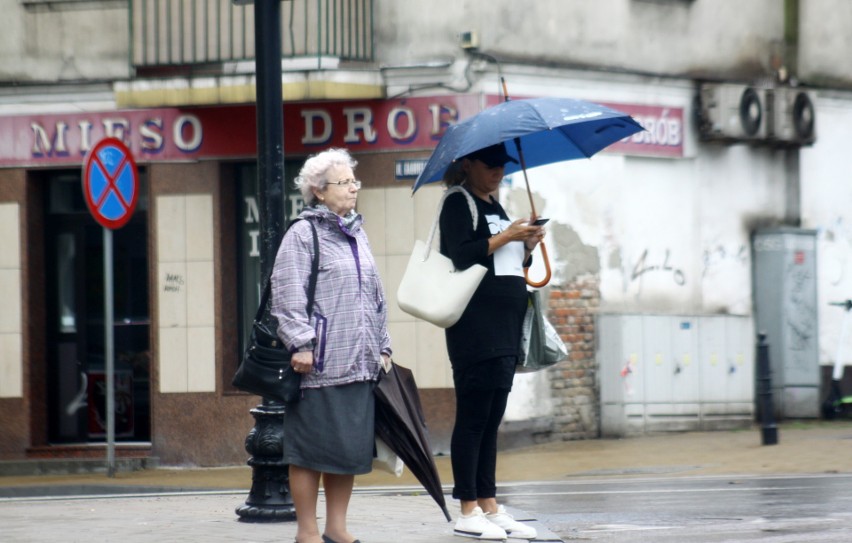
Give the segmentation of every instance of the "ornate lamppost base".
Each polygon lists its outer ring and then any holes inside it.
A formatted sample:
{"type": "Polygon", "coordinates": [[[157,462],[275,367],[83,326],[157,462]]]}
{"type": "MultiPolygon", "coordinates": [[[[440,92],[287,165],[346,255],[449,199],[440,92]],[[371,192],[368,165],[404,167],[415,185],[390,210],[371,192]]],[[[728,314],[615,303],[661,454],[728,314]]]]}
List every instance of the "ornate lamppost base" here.
{"type": "Polygon", "coordinates": [[[282,420],[285,409],[283,405],[265,399],[263,404],[251,410],[256,422],[246,438],[245,445],[247,452],[253,456],[247,462],[252,468],[252,486],[245,504],[238,506],[235,510],[241,521],[257,522],[270,521],[292,521],[296,519],[295,508],[289,490],[288,465],[283,462],[283,427],[282,420]]]}

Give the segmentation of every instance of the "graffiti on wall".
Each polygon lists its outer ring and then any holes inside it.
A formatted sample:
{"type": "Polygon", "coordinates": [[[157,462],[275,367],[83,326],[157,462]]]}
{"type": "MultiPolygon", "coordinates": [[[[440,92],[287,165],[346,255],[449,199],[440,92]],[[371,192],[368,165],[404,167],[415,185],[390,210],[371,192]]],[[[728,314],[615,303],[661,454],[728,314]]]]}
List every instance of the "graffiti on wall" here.
{"type": "Polygon", "coordinates": [[[655,303],[680,303],[685,293],[683,289],[687,284],[687,273],[681,264],[676,252],[669,248],[645,248],[635,257],[630,257],[624,247],[615,245],[602,252],[604,265],[600,269],[603,284],[609,283],[621,292],[609,291],[608,301],[616,303],[623,302],[635,303],[643,299],[655,298],[655,303]]]}
{"type": "Polygon", "coordinates": [[[719,238],[704,243],[700,253],[696,254],[701,268],[699,273],[701,304],[703,311],[724,312],[735,314],[747,314],[751,311],[752,301],[751,278],[751,252],[750,243],[738,237],[733,239],[726,240],[719,238]]]}
{"type": "Polygon", "coordinates": [[[702,255],[702,277],[712,276],[721,268],[732,264],[745,267],[749,265],[749,248],[744,244],[732,244],[727,246],[720,243],[715,245],[705,248],[702,255]]]}
{"type": "Polygon", "coordinates": [[[630,278],[631,282],[639,281],[645,276],[649,274],[664,274],[665,277],[669,277],[676,286],[683,286],[686,284],[686,277],[682,269],[675,267],[672,263],[672,255],[671,250],[667,248],[663,251],[656,251],[652,253],[647,247],[641,254],[633,266],[630,278]]]}
{"type": "Polygon", "coordinates": [[[817,315],[813,293],[815,281],[811,268],[799,261],[799,253],[796,253],[796,260],[787,266],[785,272],[787,279],[788,290],[785,302],[786,307],[784,312],[788,333],[788,341],[786,346],[790,351],[793,364],[798,367],[806,367],[809,363],[817,328],[817,315]]]}
{"type": "Polygon", "coordinates": [[[163,292],[179,293],[182,289],[185,283],[183,275],[177,274],[167,273],[165,277],[163,292]]]}

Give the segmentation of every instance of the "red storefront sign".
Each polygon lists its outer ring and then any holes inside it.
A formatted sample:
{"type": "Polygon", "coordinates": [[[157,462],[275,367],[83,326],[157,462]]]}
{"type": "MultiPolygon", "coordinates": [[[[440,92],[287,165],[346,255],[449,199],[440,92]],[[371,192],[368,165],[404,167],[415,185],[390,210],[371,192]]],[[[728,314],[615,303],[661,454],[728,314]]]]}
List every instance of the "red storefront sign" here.
{"type": "MultiPolygon", "coordinates": [[[[606,148],[603,152],[617,153],[627,155],[676,158],[684,156],[684,112],[683,108],[594,101],[595,102],[627,114],[634,118],[645,130],[612,145],[606,148]]],[[[497,104],[502,101],[502,97],[494,95],[488,95],[485,102],[489,107],[497,104]]]]}
{"type": "MultiPolygon", "coordinates": [[[[102,138],[113,137],[125,143],[138,163],[250,158],[256,157],[256,121],[254,105],[215,106],[1,117],[0,122],[0,167],[25,167],[79,165],[89,150],[102,138]]],[[[447,126],[471,116],[496,99],[493,95],[465,94],[383,100],[296,102],[284,104],[285,155],[305,156],[332,146],[341,146],[356,152],[431,150],[436,145],[447,126]]],[[[613,146],[609,150],[629,154],[676,157],[683,155],[683,109],[617,104],[606,104],[635,116],[648,130],[613,146]]]]}
{"type": "Polygon", "coordinates": [[[609,103],[602,104],[630,115],[646,129],[610,146],[607,151],[630,155],[669,157],[684,157],[684,113],[682,108],[609,103]]]}

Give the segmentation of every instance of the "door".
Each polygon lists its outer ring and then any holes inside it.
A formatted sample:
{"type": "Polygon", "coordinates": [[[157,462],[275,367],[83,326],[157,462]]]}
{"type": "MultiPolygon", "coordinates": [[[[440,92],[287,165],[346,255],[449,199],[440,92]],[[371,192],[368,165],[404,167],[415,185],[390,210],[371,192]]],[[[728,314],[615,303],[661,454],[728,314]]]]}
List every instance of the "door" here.
{"type": "MultiPolygon", "coordinates": [[[[105,365],[103,228],[94,221],[84,203],[79,172],[53,174],[48,180],[46,204],[45,263],[47,334],[47,375],[48,441],[53,444],[103,442],[106,438],[106,400],[105,365]]],[[[147,227],[147,186],[140,171],[140,198],[132,218],[123,228],[113,231],[113,250],[115,377],[115,421],[116,439],[126,441],[150,441],[150,328],[148,286],[147,227]]]]}

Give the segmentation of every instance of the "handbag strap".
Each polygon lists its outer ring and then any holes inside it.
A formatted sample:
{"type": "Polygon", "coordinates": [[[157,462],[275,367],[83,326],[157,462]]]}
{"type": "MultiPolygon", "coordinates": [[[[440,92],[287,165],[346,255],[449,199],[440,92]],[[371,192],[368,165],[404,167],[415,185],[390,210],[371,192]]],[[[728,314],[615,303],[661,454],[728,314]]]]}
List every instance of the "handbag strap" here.
{"type": "MultiPolygon", "coordinates": [[[[311,273],[309,278],[308,295],[306,310],[309,318],[311,313],[315,295],[319,264],[319,247],[318,236],[315,225],[310,221],[308,221],[312,231],[314,253],[312,259],[311,273]]],[[[263,314],[267,306],[271,292],[271,273],[265,286],[258,308],[255,318],[255,322],[259,322],[263,319],[263,314]]],[[[295,222],[302,219],[297,219],[292,222],[290,226],[295,222]]]]}
{"type": "Polygon", "coordinates": [[[478,209],[475,202],[469,192],[460,186],[456,185],[446,190],[443,195],[438,204],[436,214],[432,224],[428,238],[425,244],[425,251],[423,257],[423,261],[427,260],[432,247],[433,240],[439,225],[439,220],[445,200],[452,194],[460,192],[465,196],[472,216],[472,228],[475,230],[478,224],[478,209]]]}

